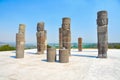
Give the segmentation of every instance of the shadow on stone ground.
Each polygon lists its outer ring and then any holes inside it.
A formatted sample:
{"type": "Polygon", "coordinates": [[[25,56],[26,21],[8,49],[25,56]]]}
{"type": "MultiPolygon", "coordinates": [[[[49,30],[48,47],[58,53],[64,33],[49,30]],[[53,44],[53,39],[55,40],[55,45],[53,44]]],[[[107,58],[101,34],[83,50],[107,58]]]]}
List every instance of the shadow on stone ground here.
{"type": "Polygon", "coordinates": [[[85,52],[99,52],[97,51],[82,51],[85,52]]]}
{"type": "MultiPolygon", "coordinates": [[[[47,62],[48,62],[47,59],[43,59],[40,61],[47,62]]],[[[58,63],[59,63],[59,60],[54,61],[58,63]]]]}
{"type": "Polygon", "coordinates": [[[9,56],[12,58],[16,58],[16,56],[9,56]]]}
{"type": "Polygon", "coordinates": [[[37,53],[31,52],[25,52],[28,54],[32,54],[37,55],[37,53]]]}
{"type": "Polygon", "coordinates": [[[99,52],[97,51],[71,51],[74,52],[81,52],[79,53],[84,52],[99,52]]]}
{"type": "Polygon", "coordinates": [[[83,57],[93,58],[97,58],[97,56],[85,55],[77,54],[73,54],[70,56],[74,56],[83,57]]]}

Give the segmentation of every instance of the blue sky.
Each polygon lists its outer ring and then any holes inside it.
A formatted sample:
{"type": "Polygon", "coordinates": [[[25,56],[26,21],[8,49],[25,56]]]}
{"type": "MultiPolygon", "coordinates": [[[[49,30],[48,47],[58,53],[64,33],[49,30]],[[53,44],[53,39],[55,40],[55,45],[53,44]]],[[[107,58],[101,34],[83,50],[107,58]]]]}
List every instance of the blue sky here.
{"type": "Polygon", "coordinates": [[[108,27],[109,42],[120,42],[120,0],[0,0],[0,42],[15,42],[15,38],[16,34],[18,31],[18,27],[21,23],[26,25],[26,42],[36,42],[36,27],[37,23],[42,21],[45,22],[45,28],[47,31],[47,36],[48,42],[58,42],[59,40],[59,27],[61,27],[63,17],[70,17],[71,19],[71,28],[72,38],[72,42],[77,42],[78,37],[82,37],[84,43],[92,43],[97,42],[97,27],[96,23],[97,13],[99,11],[104,10],[108,11],[108,16],[109,20],[108,27]]]}

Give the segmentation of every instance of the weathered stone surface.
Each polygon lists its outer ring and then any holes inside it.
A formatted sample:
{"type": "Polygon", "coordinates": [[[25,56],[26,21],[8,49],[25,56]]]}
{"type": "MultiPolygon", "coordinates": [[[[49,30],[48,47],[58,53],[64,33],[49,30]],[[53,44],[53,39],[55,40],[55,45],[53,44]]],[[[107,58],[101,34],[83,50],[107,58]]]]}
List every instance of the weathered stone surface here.
{"type": "Polygon", "coordinates": [[[68,41],[70,42],[71,38],[71,31],[67,29],[68,30],[62,30],[62,36],[69,39],[68,41]]]}
{"type": "Polygon", "coordinates": [[[70,18],[66,17],[62,19],[62,28],[63,30],[70,29],[70,18]]]}
{"type": "Polygon", "coordinates": [[[24,58],[24,54],[25,40],[25,25],[23,24],[19,24],[19,33],[16,34],[16,58],[24,58]]]}
{"type": "Polygon", "coordinates": [[[44,22],[39,22],[37,25],[37,31],[39,32],[40,31],[44,31],[44,22]]]}
{"type": "Polygon", "coordinates": [[[82,51],[82,38],[78,38],[78,51],[82,51]]]}
{"type": "Polygon", "coordinates": [[[23,24],[19,24],[19,33],[22,33],[25,37],[25,25],[23,24]]]}
{"type": "Polygon", "coordinates": [[[68,63],[69,61],[69,56],[68,49],[60,49],[59,52],[59,62],[62,63],[68,63]]]}
{"type": "Polygon", "coordinates": [[[44,49],[45,45],[43,44],[38,43],[37,46],[37,54],[44,54],[44,49]]]}
{"type": "Polygon", "coordinates": [[[47,48],[47,61],[50,62],[55,62],[56,60],[56,49],[54,48],[47,48]]]}
{"type": "Polygon", "coordinates": [[[62,48],[68,49],[68,53],[70,54],[71,46],[71,36],[70,23],[70,18],[69,18],[66,17],[62,19],[62,28],[59,28],[59,48],[62,49],[64,49],[62,48]]]}
{"type": "Polygon", "coordinates": [[[100,26],[108,25],[108,24],[107,11],[99,11],[97,14],[97,24],[100,26]]]}
{"type": "Polygon", "coordinates": [[[47,48],[47,32],[48,31],[44,30],[44,22],[41,22],[37,24],[37,30],[36,34],[37,40],[37,54],[44,54],[44,50],[48,49],[47,48]]]}
{"type": "Polygon", "coordinates": [[[45,32],[43,31],[38,32],[36,33],[37,37],[37,42],[41,43],[45,43],[45,32]]]}
{"type": "Polygon", "coordinates": [[[108,30],[107,26],[108,24],[107,11],[99,11],[97,14],[97,22],[98,28],[97,26],[98,38],[98,58],[107,58],[107,54],[108,44],[108,30]]]}
{"type": "Polygon", "coordinates": [[[45,46],[45,36],[43,35],[45,35],[44,31],[39,31],[41,32],[37,32],[36,36],[37,34],[37,50],[38,52],[36,53],[40,54],[44,54],[45,46]]]}
{"type": "Polygon", "coordinates": [[[24,38],[23,34],[19,33],[17,33],[16,36],[16,58],[24,58],[24,38]]]}

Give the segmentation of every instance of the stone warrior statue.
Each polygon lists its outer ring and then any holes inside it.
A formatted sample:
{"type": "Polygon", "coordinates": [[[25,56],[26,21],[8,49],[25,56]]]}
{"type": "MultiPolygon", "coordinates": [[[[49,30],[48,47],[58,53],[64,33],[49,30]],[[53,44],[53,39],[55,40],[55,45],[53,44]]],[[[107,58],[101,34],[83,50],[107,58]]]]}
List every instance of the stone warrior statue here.
{"type": "Polygon", "coordinates": [[[68,53],[70,54],[71,46],[71,36],[70,23],[70,18],[66,17],[62,19],[62,28],[59,28],[59,48],[61,49],[66,48],[64,49],[68,49],[68,53]]]}
{"type": "Polygon", "coordinates": [[[108,44],[108,25],[107,27],[108,23],[107,11],[99,11],[97,14],[97,23],[98,27],[97,28],[98,42],[98,58],[107,58],[107,54],[108,44]]]}
{"type": "Polygon", "coordinates": [[[45,29],[44,31],[44,22],[41,22],[37,24],[37,31],[36,35],[37,39],[37,54],[43,54],[44,53],[44,49],[45,51],[47,46],[46,40],[47,36],[46,38],[46,33],[47,33],[45,29]]]}
{"type": "Polygon", "coordinates": [[[16,58],[24,58],[24,53],[25,39],[25,25],[23,24],[19,24],[19,33],[16,34],[16,58]]]}

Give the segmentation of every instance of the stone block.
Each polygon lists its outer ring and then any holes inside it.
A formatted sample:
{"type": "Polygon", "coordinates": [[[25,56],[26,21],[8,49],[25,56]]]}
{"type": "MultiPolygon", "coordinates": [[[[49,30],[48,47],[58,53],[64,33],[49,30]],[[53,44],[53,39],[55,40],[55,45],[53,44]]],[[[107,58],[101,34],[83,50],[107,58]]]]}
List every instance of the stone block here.
{"type": "Polygon", "coordinates": [[[21,33],[17,33],[16,36],[16,58],[24,58],[24,35],[21,33]]]}
{"type": "Polygon", "coordinates": [[[59,52],[59,59],[60,63],[68,63],[69,61],[69,54],[67,49],[60,49],[59,52]]]}
{"type": "Polygon", "coordinates": [[[47,48],[47,61],[50,62],[55,62],[56,60],[56,49],[54,48],[47,48]]]}

